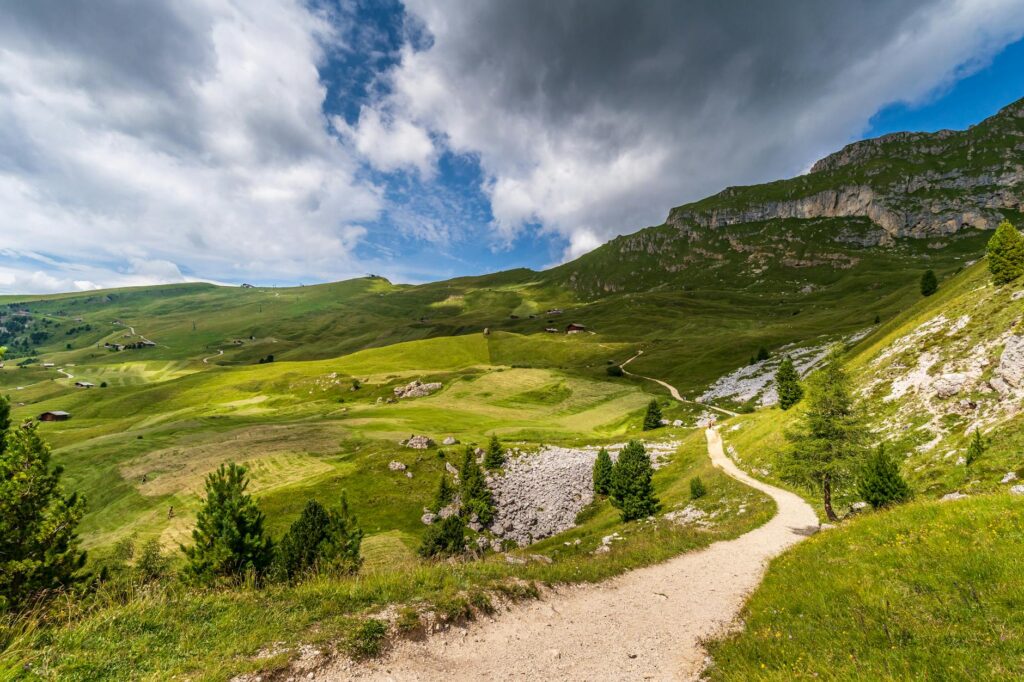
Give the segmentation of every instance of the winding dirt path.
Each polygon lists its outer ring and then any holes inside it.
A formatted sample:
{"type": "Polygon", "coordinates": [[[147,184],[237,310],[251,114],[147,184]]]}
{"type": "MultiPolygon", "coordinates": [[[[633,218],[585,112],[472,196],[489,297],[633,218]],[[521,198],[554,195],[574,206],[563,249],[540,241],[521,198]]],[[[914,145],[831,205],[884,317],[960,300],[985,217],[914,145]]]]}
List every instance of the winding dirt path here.
{"type": "Polygon", "coordinates": [[[218,350],[218,352],[214,355],[209,356],[202,358],[203,365],[204,364],[209,364],[209,360],[216,357],[222,356],[225,352],[222,350],[218,350]]]}
{"type": "Polygon", "coordinates": [[[674,386],[662,380],[633,373],[625,369],[625,366],[644,353],[641,350],[620,365],[624,374],[654,382],[659,384],[667,389],[675,400],[681,402],[700,406],[723,413],[729,416],[739,416],[739,413],[707,403],[685,399],[681,395],[674,386]]]}
{"type": "Polygon", "coordinates": [[[705,653],[699,641],[733,625],[746,597],[760,582],[768,560],[819,529],[815,512],[800,497],[751,478],[726,457],[718,430],[706,430],[709,454],[714,464],[734,478],[773,497],[779,512],[768,523],[734,540],[718,542],[706,548],[593,585],[562,587],[544,600],[518,606],[487,621],[437,634],[421,642],[402,642],[384,659],[361,667],[341,659],[317,674],[316,679],[429,680],[696,680],[705,664],[705,653]]]}

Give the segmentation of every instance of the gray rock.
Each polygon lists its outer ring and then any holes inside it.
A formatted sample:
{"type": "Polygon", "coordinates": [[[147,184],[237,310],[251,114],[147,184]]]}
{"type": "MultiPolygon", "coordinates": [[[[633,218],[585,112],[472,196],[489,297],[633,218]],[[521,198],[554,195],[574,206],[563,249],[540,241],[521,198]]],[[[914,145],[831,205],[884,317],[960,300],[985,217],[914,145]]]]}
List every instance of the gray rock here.
{"type": "Polygon", "coordinates": [[[967,498],[967,495],[958,491],[954,491],[945,495],[940,498],[940,501],[955,501],[961,499],[967,498]]]}
{"type": "Polygon", "coordinates": [[[455,476],[458,476],[458,469],[453,465],[449,462],[445,462],[445,468],[447,472],[455,476]]]}
{"type": "Polygon", "coordinates": [[[404,399],[424,397],[442,388],[443,384],[436,382],[426,383],[416,380],[404,386],[394,388],[395,397],[404,399]]]}
{"type": "Polygon", "coordinates": [[[1000,482],[1005,484],[1014,481],[1018,479],[1016,472],[1012,471],[1006,473],[1000,482]]]}
{"type": "Polygon", "coordinates": [[[438,519],[437,515],[432,512],[428,511],[421,516],[421,522],[425,525],[431,525],[438,519]]]}
{"type": "Polygon", "coordinates": [[[936,396],[943,399],[954,396],[962,390],[968,378],[965,374],[959,373],[948,373],[938,376],[932,383],[932,388],[935,392],[936,396]]]}
{"type": "Polygon", "coordinates": [[[450,446],[452,445],[459,444],[459,440],[452,436],[448,436],[443,439],[442,444],[446,446],[450,446]]]}
{"type": "Polygon", "coordinates": [[[1011,494],[1020,495],[1024,495],[1024,485],[1018,484],[1019,485],[1012,486],[1009,491],[1011,494]]]}
{"type": "Polygon", "coordinates": [[[404,471],[408,468],[405,464],[398,461],[391,461],[388,466],[389,470],[394,471],[404,471]]]}
{"type": "MultiPolygon", "coordinates": [[[[1024,336],[1018,335],[1010,335],[1006,341],[996,373],[999,378],[1011,387],[1016,388],[1024,388],[1024,336]]],[[[1007,391],[999,391],[1003,393],[1007,391]]]]}
{"type": "Polygon", "coordinates": [[[426,436],[420,435],[413,435],[408,439],[400,443],[409,448],[416,449],[427,449],[434,446],[435,444],[433,440],[426,436]]]}

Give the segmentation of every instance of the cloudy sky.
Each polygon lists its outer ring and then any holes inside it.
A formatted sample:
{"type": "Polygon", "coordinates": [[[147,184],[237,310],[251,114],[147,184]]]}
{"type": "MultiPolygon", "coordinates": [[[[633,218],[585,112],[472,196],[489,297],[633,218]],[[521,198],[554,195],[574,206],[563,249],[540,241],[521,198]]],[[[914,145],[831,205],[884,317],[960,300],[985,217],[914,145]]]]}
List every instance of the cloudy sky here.
{"type": "Polygon", "coordinates": [[[1024,9],[1018,0],[762,0],[756,3],[607,0],[337,1],[259,0],[0,0],[0,292],[47,292],[200,279],[227,283],[294,284],[340,279],[372,272],[411,283],[519,266],[546,267],[584,253],[613,236],[661,222],[671,207],[732,186],[802,173],[817,158],[854,139],[900,129],[930,130],[971,125],[1024,94],[1024,9]]]}

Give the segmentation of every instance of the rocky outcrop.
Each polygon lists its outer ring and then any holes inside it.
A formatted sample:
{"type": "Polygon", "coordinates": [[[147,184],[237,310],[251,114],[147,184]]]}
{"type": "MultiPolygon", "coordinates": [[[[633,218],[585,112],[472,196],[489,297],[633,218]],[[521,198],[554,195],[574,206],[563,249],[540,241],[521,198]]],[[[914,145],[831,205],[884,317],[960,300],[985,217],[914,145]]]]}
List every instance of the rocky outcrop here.
{"type": "Polygon", "coordinates": [[[1018,335],[1012,335],[1007,338],[996,372],[996,379],[992,382],[995,388],[1002,394],[1008,393],[1013,389],[1024,388],[1024,336],[1018,335]]]}
{"type": "Polygon", "coordinates": [[[400,444],[413,449],[427,449],[432,447],[436,444],[433,440],[426,436],[420,435],[412,435],[407,439],[399,442],[400,444]]]}
{"type": "Polygon", "coordinates": [[[439,382],[422,383],[419,379],[404,386],[394,387],[394,393],[396,398],[403,399],[425,397],[442,388],[443,384],[439,382]]]}

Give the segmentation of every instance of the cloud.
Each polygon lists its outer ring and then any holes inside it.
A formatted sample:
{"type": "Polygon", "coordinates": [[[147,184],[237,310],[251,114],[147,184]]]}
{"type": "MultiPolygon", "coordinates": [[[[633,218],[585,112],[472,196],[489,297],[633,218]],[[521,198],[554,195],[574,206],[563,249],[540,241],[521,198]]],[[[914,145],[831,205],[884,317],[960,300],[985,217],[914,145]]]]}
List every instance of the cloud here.
{"type": "Polygon", "coordinates": [[[8,263],[3,290],[32,290],[89,281],[107,284],[181,280],[180,266],[209,279],[334,278],[362,272],[352,252],[365,234],[362,223],[378,218],[383,204],[380,189],[362,175],[359,154],[331,132],[323,110],[326,92],[319,73],[327,49],[342,40],[331,15],[312,11],[296,0],[100,2],[42,0],[8,6],[0,26],[0,201],[0,248],[19,253],[42,252],[62,262],[54,276],[60,285],[23,271],[15,278],[8,263]],[[72,264],[105,264],[84,278],[67,271],[72,264]]]}
{"type": "Polygon", "coordinates": [[[434,145],[426,131],[405,119],[397,119],[385,120],[384,116],[375,109],[364,107],[361,111],[358,123],[355,127],[348,126],[340,116],[333,117],[333,122],[336,129],[353,140],[357,151],[377,169],[387,172],[408,168],[415,168],[425,177],[430,177],[433,173],[435,154],[434,145]]]}
{"type": "Polygon", "coordinates": [[[392,91],[377,106],[430,131],[453,152],[477,155],[487,178],[483,186],[492,204],[494,240],[508,244],[534,223],[567,239],[566,257],[574,257],[614,235],[661,222],[670,207],[734,185],[790,176],[863,132],[873,114],[889,102],[920,102],[985,61],[1024,32],[1024,16],[1015,0],[903,0],[885,3],[776,0],[756,3],[650,2],[590,2],[586,0],[454,3],[449,0],[408,0],[407,9],[431,36],[424,50],[407,45],[388,79],[392,91]]]}

